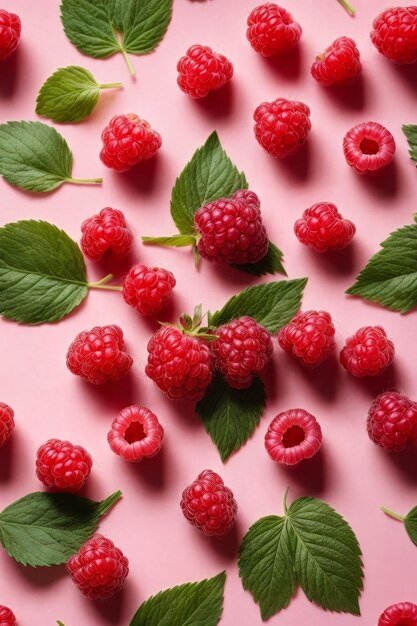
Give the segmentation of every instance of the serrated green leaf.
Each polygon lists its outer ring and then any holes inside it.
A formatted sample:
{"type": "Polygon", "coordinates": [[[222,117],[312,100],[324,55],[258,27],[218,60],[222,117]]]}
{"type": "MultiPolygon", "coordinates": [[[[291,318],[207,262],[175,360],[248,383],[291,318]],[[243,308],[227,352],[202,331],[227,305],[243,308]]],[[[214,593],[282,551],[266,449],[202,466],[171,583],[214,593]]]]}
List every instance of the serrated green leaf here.
{"type": "Polygon", "coordinates": [[[267,274],[281,273],[287,275],[282,263],[283,254],[276,245],[269,241],[268,251],[265,257],[256,263],[250,263],[242,265],[232,265],[237,269],[256,276],[261,276],[267,274]]]}
{"type": "Polygon", "coordinates": [[[90,538],[96,530],[101,517],[114,506],[121,496],[119,490],[101,502],[97,502],[75,495],[64,493],[35,492],[24,497],[5,508],[0,514],[0,542],[11,557],[21,564],[35,567],[58,565],[66,562],[70,556],[76,552],[84,542],[90,538]]]}
{"type": "Polygon", "coordinates": [[[417,164],[417,125],[403,125],[402,128],[408,142],[410,150],[409,149],[410,158],[417,164]]]}
{"type": "Polygon", "coordinates": [[[404,525],[407,533],[413,543],[417,546],[417,507],[414,507],[407,515],[404,521],[404,525]]]}
{"type": "Polygon", "coordinates": [[[131,626],[215,626],[219,623],[223,608],[223,597],[226,573],[223,572],[212,578],[195,583],[187,583],[161,592],[145,601],[139,608],[129,625],[131,626]]]}

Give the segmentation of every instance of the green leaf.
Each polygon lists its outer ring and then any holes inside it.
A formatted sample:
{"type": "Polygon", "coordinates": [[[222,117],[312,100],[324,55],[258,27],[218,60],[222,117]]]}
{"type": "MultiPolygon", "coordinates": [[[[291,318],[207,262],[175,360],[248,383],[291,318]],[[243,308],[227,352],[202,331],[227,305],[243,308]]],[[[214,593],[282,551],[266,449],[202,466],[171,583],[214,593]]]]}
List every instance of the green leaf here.
{"type": "Polygon", "coordinates": [[[65,563],[96,530],[101,517],[111,509],[121,496],[119,490],[101,502],[97,502],[75,495],[63,493],[36,492],[28,495],[11,504],[0,513],[0,542],[11,557],[21,564],[35,567],[57,565],[65,563]]]}
{"type": "Polygon", "coordinates": [[[43,221],[26,220],[8,224],[0,229],[0,314],[7,318],[23,323],[34,324],[57,321],[72,311],[86,296],[88,291],[85,262],[79,246],[62,231],[55,226],[43,221]]]}
{"type": "Polygon", "coordinates": [[[145,601],[139,608],[129,625],[131,626],[215,626],[219,623],[223,608],[223,597],[226,573],[223,572],[212,578],[195,583],[188,583],[163,591],[145,601]]]}
{"type": "Polygon", "coordinates": [[[417,507],[415,507],[409,511],[409,513],[405,516],[396,513],[384,507],[381,507],[381,510],[386,514],[392,518],[401,521],[404,525],[406,531],[409,537],[414,544],[417,545],[417,507]]]}
{"type": "Polygon", "coordinates": [[[406,137],[410,148],[409,153],[412,160],[417,164],[417,125],[403,125],[402,128],[404,133],[406,137]]]}
{"type": "Polygon", "coordinates": [[[204,425],[206,430],[217,447],[223,462],[227,460],[231,454],[242,446],[252,434],[259,422],[266,404],[266,393],[261,379],[255,378],[250,388],[242,390],[231,389],[221,376],[217,376],[208,389],[204,398],[197,403],[196,410],[204,425]]]}
{"type": "Polygon", "coordinates": [[[267,274],[281,273],[285,275],[287,274],[282,264],[283,253],[278,249],[276,245],[269,241],[268,253],[259,262],[251,264],[250,263],[242,265],[232,265],[237,269],[253,275],[260,276],[267,274]]]}

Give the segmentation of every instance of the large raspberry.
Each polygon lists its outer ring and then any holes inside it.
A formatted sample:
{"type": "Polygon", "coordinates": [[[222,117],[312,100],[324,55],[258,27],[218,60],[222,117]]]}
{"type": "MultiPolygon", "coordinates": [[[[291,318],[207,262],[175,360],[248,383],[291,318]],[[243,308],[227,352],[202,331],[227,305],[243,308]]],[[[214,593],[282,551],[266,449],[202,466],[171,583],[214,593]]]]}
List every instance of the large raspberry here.
{"type": "Polygon", "coordinates": [[[17,626],[16,618],[13,612],[9,608],[2,605],[0,605],[0,626],[17,626]]]}
{"type": "Polygon", "coordinates": [[[417,403],[411,400],[405,395],[395,392],[383,392],[374,401],[368,413],[367,428],[369,436],[373,442],[390,451],[399,451],[403,450],[406,444],[417,440],[417,403]]]}
{"type": "Polygon", "coordinates": [[[300,39],[302,32],[301,26],[294,21],[290,13],[283,8],[273,3],[266,3],[253,9],[248,18],[247,22],[248,26],[247,33],[247,37],[253,49],[266,57],[283,52],[292,48],[297,44],[300,39]]]}
{"type": "Polygon", "coordinates": [[[121,410],[112,424],[111,429],[108,434],[108,441],[111,449],[125,460],[131,462],[138,462],[145,458],[149,458],[154,456],[161,450],[164,433],[164,429],[160,424],[156,415],[146,408],[138,405],[132,405],[121,410]]]}
{"type": "Polygon", "coordinates": [[[124,172],[129,170],[137,164],[154,156],[160,148],[162,144],[162,139],[158,132],[152,129],[148,122],[139,118],[136,114],[129,113],[125,115],[118,115],[113,117],[102,133],[103,148],[100,153],[100,157],[102,161],[107,167],[112,168],[119,172],[124,172]]]}
{"type": "Polygon", "coordinates": [[[256,138],[259,143],[267,152],[276,157],[282,159],[297,152],[300,147],[305,143],[311,128],[310,115],[310,110],[308,106],[301,102],[295,101],[290,101],[283,98],[279,98],[272,102],[265,102],[258,106],[254,114],[255,125],[254,128],[256,138]]]}
{"type": "Polygon", "coordinates": [[[183,491],[181,503],[181,508],[185,517],[189,521],[204,534],[208,536],[218,535],[219,536],[228,533],[234,526],[238,507],[232,492],[224,483],[221,477],[216,473],[211,470],[205,470],[199,474],[196,480],[183,491]]]}
{"type": "Polygon", "coordinates": [[[378,626],[417,626],[417,605],[409,602],[404,602],[389,606],[381,615],[378,622],[378,626]]]}
{"type": "Polygon", "coordinates": [[[312,206],[304,211],[303,217],[296,221],[294,228],[295,233],[300,242],[318,252],[321,253],[328,251],[340,250],[346,247],[351,241],[356,231],[355,225],[350,221],[343,218],[334,204],[327,202],[321,202],[312,206]]]}
{"type": "Polygon", "coordinates": [[[0,9],[0,62],[11,56],[18,46],[20,40],[21,28],[21,22],[19,16],[13,13],[10,13],[4,9],[0,9]]]}
{"type": "Polygon", "coordinates": [[[181,58],[178,62],[177,67],[179,74],[177,80],[179,88],[194,99],[198,99],[207,96],[210,91],[216,90],[224,86],[233,76],[233,65],[224,55],[212,51],[211,47],[199,45],[193,45],[187,50],[186,55],[181,58]]]}
{"type": "Polygon", "coordinates": [[[128,227],[123,213],[119,210],[106,207],[100,211],[100,213],[85,220],[82,224],[81,228],[82,232],[81,247],[84,254],[92,261],[99,261],[110,254],[119,259],[124,257],[129,253],[133,241],[133,237],[132,233],[128,227]]]}
{"type": "Polygon", "coordinates": [[[176,284],[176,280],[171,272],[162,268],[154,267],[149,268],[144,265],[138,264],[131,268],[124,281],[123,286],[123,297],[127,304],[135,308],[143,315],[153,315],[162,309],[168,302],[172,296],[172,291],[176,284]]]}
{"type": "Polygon", "coordinates": [[[265,447],[271,459],[281,464],[290,466],[295,465],[306,459],[310,459],[317,453],[321,446],[322,442],[322,433],[321,428],[315,417],[303,409],[292,409],[280,413],[272,420],[265,437],[265,447]]]}
{"type": "Polygon", "coordinates": [[[417,61],[417,6],[409,6],[407,7],[399,7],[389,8],[381,13],[374,21],[373,28],[370,35],[373,43],[381,54],[386,56],[390,60],[400,64],[410,64],[417,61]]]}
{"type": "Polygon", "coordinates": [[[93,462],[89,453],[81,445],[74,445],[68,441],[62,441],[58,439],[50,439],[38,449],[36,460],[36,473],[39,480],[47,487],[62,490],[78,491],[82,488],[91,471],[93,462]]]}
{"type": "Polygon", "coordinates": [[[385,330],[379,326],[366,326],[361,328],[352,336],[347,339],[346,344],[340,354],[340,362],[348,371],[356,377],[373,376],[380,375],[392,362],[395,350],[393,342],[387,338],[385,330]]]}
{"type": "Polygon", "coordinates": [[[330,314],[324,311],[319,311],[311,310],[304,312],[300,312],[294,317],[292,321],[281,329],[278,335],[278,342],[282,349],[296,357],[304,365],[311,367],[315,367],[327,359],[333,352],[335,344],[334,338],[335,334],[335,329],[330,314]]]}
{"type": "Polygon", "coordinates": [[[10,438],[13,432],[15,427],[14,416],[14,412],[12,408],[6,404],[0,401],[0,447],[4,445],[10,438]]]}
{"type": "Polygon", "coordinates": [[[343,142],[343,148],[345,157],[348,164],[359,174],[370,174],[378,172],[389,164],[393,159],[396,148],[395,141],[391,133],[383,126],[376,122],[367,122],[358,125],[349,130],[345,136],[343,142]]]}
{"type": "Polygon", "coordinates": [[[99,384],[120,379],[132,366],[133,360],[125,350],[122,330],[116,325],[100,327],[95,327],[91,330],[79,333],[68,349],[67,356],[67,365],[72,373],[86,379],[93,384],[99,384]]]}
{"type": "Polygon", "coordinates": [[[83,545],[67,562],[67,569],[73,581],[85,596],[93,600],[105,600],[110,598],[121,590],[129,571],[129,562],[119,548],[115,547],[113,542],[97,533],[83,545]]]}
{"type": "Polygon", "coordinates": [[[311,67],[311,74],[317,81],[326,86],[337,84],[342,84],[351,81],[357,77],[361,70],[360,53],[354,41],[348,37],[340,37],[333,42],[322,54],[317,56],[311,67]]]}

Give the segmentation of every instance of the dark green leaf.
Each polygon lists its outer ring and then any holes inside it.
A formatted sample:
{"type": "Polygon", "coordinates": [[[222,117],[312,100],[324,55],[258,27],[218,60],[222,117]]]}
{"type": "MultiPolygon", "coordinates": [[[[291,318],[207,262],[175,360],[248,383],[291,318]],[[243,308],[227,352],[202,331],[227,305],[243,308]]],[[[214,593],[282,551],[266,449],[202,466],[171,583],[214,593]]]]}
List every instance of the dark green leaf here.
{"type": "Polygon", "coordinates": [[[282,264],[283,253],[277,248],[277,246],[270,241],[267,255],[257,263],[238,265],[232,265],[237,269],[253,275],[260,276],[267,274],[281,273],[285,275],[287,274],[282,264]]]}
{"type": "Polygon", "coordinates": [[[407,515],[405,518],[404,523],[406,531],[412,542],[417,546],[417,507],[414,507],[407,515]]]}
{"type": "Polygon", "coordinates": [[[405,135],[407,139],[410,148],[409,153],[412,160],[417,163],[417,125],[403,125],[402,128],[405,135]]]}

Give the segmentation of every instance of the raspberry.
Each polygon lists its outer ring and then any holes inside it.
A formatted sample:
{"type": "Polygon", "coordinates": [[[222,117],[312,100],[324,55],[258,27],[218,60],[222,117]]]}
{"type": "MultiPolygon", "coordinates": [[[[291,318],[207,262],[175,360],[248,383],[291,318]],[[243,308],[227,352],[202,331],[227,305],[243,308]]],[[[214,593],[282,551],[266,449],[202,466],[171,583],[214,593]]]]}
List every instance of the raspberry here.
{"type": "Polygon", "coordinates": [[[322,433],[321,428],[315,417],[303,409],[292,409],[280,413],[272,420],[265,437],[265,446],[268,453],[272,460],[284,465],[292,466],[297,464],[306,459],[310,459],[317,453],[321,446],[322,442],[322,433]]]}
{"type": "Polygon", "coordinates": [[[201,237],[198,242],[198,250],[201,256],[210,262],[233,264],[239,264],[256,263],[267,254],[269,243],[267,233],[262,221],[259,198],[255,193],[247,190],[239,190],[230,198],[224,198],[216,200],[205,205],[196,212],[194,220],[196,228],[201,237]]]}
{"type": "Polygon", "coordinates": [[[323,311],[310,310],[305,312],[300,312],[294,317],[292,321],[281,329],[278,335],[278,341],[281,348],[286,352],[291,354],[300,360],[302,364],[310,367],[314,367],[320,364],[324,361],[332,354],[335,344],[334,338],[335,330],[330,313],[323,311]]]}
{"type": "Polygon", "coordinates": [[[19,16],[13,13],[10,13],[3,9],[0,9],[0,62],[11,56],[18,46],[20,40],[21,28],[21,22],[19,16]]]}
{"type": "Polygon", "coordinates": [[[195,99],[206,97],[210,91],[216,90],[222,88],[233,75],[233,65],[224,55],[214,52],[209,46],[195,45],[189,48],[186,53],[178,62],[177,67],[179,74],[177,80],[178,84],[182,91],[195,99]]]}
{"type": "MultiPolygon", "coordinates": [[[[8,608],[4,606],[0,605],[0,626],[17,626],[16,618],[13,612],[8,608]]],[[[0,14],[0,19],[1,17],[1,12],[0,14]]]]}
{"type": "Polygon", "coordinates": [[[6,404],[0,401],[0,447],[4,445],[10,438],[14,430],[15,426],[14,417],[14,413],[13,409],[6,404]]]}
{"type": "Polygon", "coordinates": [[[379,326],[366,326],[361,328],[352,336],[347,339],[346,344],[340,354],[340,362],[354,377],[374,376],[380,375],[392,362],[395,350],[393,342],[387,338],[385,330],[379,326]]]}
{"type": "Polygon", "coordinates": [[[96,326],[92,330],[79,333],[69,347],[67,354],[67,366],[73,374],[80,376],[93,384],[99,385],[109,381],[119,380],[132,366],[133,360],[125,350],[122,330],[116,325],[100,327],[96,326]]]}
{"type": "Polygon", "coordinates": [[[298,219],[294,226],[295,233],[300,242],[319,253],[343,249],[350,243],[356,231],[355,225],[350,221],[343,218],[334,204],[327,202],[320,202],[305,210],[302,218],[298,219]]]}
{"type": "Polygon", "coordinates": [[[108,434],[108,441],[111,449],[125,460],[131,462],[138,462],[145,458],[150,458],[156,455],[161,449],[164,435],[164,431],[157,418],[149,409],[138,405],[132,405],[121,410],[112,424],[111,429],[108,434]]]}
{"type": "Polygon", "coordinates": [[[299,42],[302,32],[301,26],[293,20],[291,14],[284,9],[273,3],[266,3],[253,9],[248,18],[247,22],[248,26],[247,33],[247,37],[253,49],[265,57],[291,49],[299,42]]]}
{"type": "Polygon", "coordinates": [[[215,334],[219,337],[212,345],[216,365],[230,387],[237,389],[244,389],[250,387],[254,377],[264,370],[271,358],[273,350],[273,346],[270,334],[264,327],[260,325],[251,317],[246,316],[234,320],[216,329],[215,334]]]}
{"type": "Polygon", "coordinates": [[[81,247],[84,254],[92,261],[98,261],[111,254],[116,258],[120,259],[126,256],[130,251],[133,239],[132,233],[127,226],[125,218],[121,211],[106,207],[100,211],[100,213],[91,217],[84,221],[81,227],[82,232],[81,247]]]}
{"type": "Polygon", "coordinates": [[[367,122],[358,125],[349,130],[345,136],[343,142],[343,148],[345,157],[348,164],[359,174],[368,174],[377,172],[388,165],[393,159],[396,147],[394,138],[390,132],[383,126],[376,122],[367,122]]]}
{"type": "Polygon", "coordinates": [[[417,626],[417,605],[409,602],[403,602],[405,603],[400,603],[389,606],[381,615],[378,622],[378,626],[417,626]]]}
{"type": "Polygon", "coordinates": [[[384,55],[389,59],[399,64],[410,64],[417,61],[417,6],[411,6],[407,7],[398,7],[390,8],[381,13],[374,21],[373,25],[373,29],[370,34],[373,43],[380,53],[384,55]]]}
{"type": "Polygon", "coordinates": [[[390,451],[398,452],[403,450],[407,443],[417,441],[417,403],[411,400],[404,395],[396,392],[383,392],[374,401],[368,413],[367,428],[369,436],[373,442],[390,451]]]}
{"type": "Polygon", "coordinates": [[[82,446],[74,445],[68,441],[62,441],[58,439],[50,439],[38,449],[36,461],[36,473],[39,480],[48,488],[56,488],[60,490],[66,490],[77,491],[82,488],[91,471],[93,462],[91,456],[82,446]]]}
{"type": "Polygon", "coordinates": [[[254,128],[256,138],[259,143],[267,152],[276,157],[282,159],[297,152],[300,147],[304,144],[311,129],[310,114],[310,110],[308,106],[301,102],[295,101],[290,101],[283,98],[279,98],[272,102],[265,102],[258,106],[254,114],[255,125],[254,128]]]}
{"type": "Polygon", "coordinates": [[[139,264],[132,267],[124,280],[123,289],[123,297],[126,303],[138,310],[143,315],[153,315],[162,309],[170,299],[172,295],[172,291],[176,284],[176,280],[171,272],[162,268],[155,267],[149,268],[144,265],[139,264]]]}
{"type": "Polygon", "coordinates": [[[103,163],[108,167],[114,169],[119,172],[126,172],[139,163],[154,156],[160,148],[162,144],[162,140],[158,132],[152,129],[148,122],[139,118],[136,114],[128,113],[128,114],[114,116],[110,121],[109,125],[103,130],[102,135],[103,147],[100,153],[100,157],[103,163]]]}
{"type": "Polygon", "coordinates": [[[121,590],[129,571],[129,562],[119,548],[115,547],[113,542],[97,533],[90,539],[72,556],[67,560],[67,569],[73,581],[85,596],[93,600],[105,600],[110,598],[121,590]]]}
{"type": "Polygon", "coordinates": [[[311,75],[320,83],[327,86],[349,82],[356,78],[361,71],[360,54],[355,42],[350,37],[340,37],[333,42],[322,54],[317,56],[311,67],[311,75]]]}
{"type": "Polygon", "coordinates": [[[216,473],[211,470],[205,470],[198,475],[196,480],[183,491],[182,497],[180,505],[184,515],[189,522],[207,536],[211,536],[215,535],[219,536],[227,533],[234,527],[237,511],[237,504],[232,492],[224,483],[221,477],[216,473]]]}

